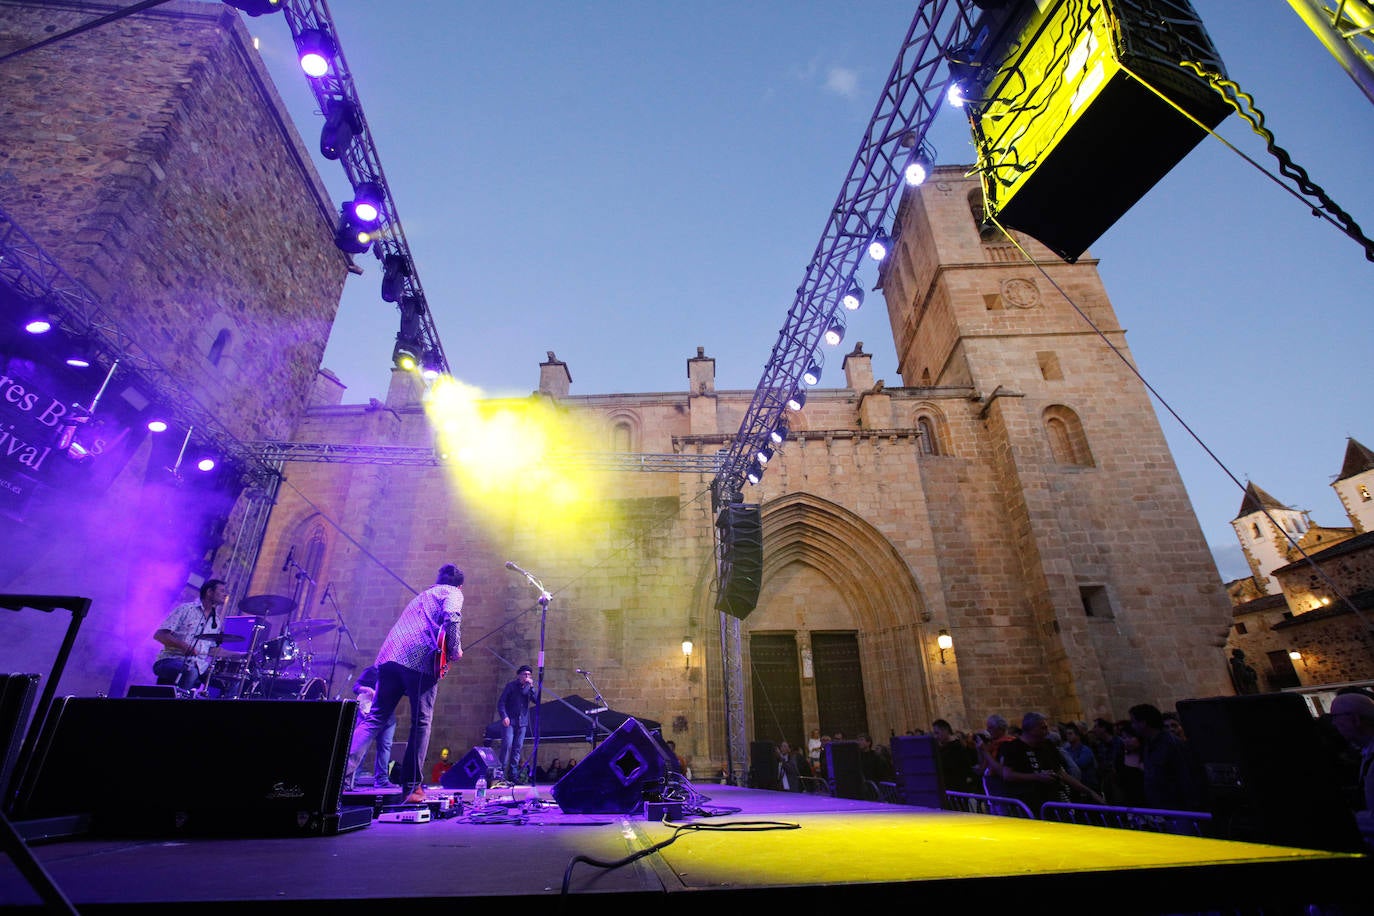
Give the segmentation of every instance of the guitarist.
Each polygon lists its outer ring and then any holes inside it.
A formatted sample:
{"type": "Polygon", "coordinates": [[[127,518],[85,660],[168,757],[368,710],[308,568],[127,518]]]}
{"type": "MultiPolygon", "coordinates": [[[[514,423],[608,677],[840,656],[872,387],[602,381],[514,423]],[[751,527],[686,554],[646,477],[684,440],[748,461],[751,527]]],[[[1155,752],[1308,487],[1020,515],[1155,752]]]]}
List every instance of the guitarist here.
{"type": "Polygon", "coordinates": [[[394,714],[401,697],[408,697],[411,715],[410,732],[397,780],[406,792],[405,804],[422,804],[425,800],[421,768],[426,755],[432,715],[439,681],[444,675],[449,663],[462,657],[460,629],[462,613],[464,573],[449,563],[440,568],[435,585],[418,594],[401,613],[382,644],[377,656],[378,680],[375,702],[354,731],[345,773],[344,787],[351,787],[354,775],[375,735],[394,714]]]}

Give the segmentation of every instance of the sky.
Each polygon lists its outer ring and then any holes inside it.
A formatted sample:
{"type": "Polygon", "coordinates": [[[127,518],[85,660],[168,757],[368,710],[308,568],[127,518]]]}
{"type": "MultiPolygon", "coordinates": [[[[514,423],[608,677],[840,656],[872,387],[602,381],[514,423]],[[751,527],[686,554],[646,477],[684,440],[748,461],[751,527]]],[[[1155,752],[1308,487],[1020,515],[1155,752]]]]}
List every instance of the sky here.
{"type": "MultiPolygon", "coordinates": [[[[330,0],[329,10],[453,374],[493,396],[530,394],[548,350],[569,365],[573,394],[686,391],[686,362],[700,345],[716,362],[718,389],[755,389],[915,11],[916,2],[797,0],[521,3],[330,0]]],[[[1349,524],[1331,486],[1350,436],[1374,447],[1374,424],[1358,378],[1367,365],[1371,265],[1362,248],[1220,142],[1209,137],[1091,247],[1140,373],[1183,422],[1156,405],[1177,464],[1224,580],[1248,574],[1231,528],[1246,480],[1325,525],[1349,524]]],[[[1232,78],[1254,98],[1277,142],[1366,230],[1374,235],[1374,184],[1367,173],[1374,142],[1374,107],[1284,1],[1193,0],[1232,78]]],[[[366,254],[363,277],[350,277],[323,363],[346,384],[345,403],[385,397],[398,312],[379,297],[380,265],[366,254]]],[[[245,19],[307,145],[317,153],[321,118],[295,57],[282,15],[245,19]]],[[[901,385],[887,312],[877,300],[850,318],[846,341],[863,341],[878,379],[901,385]]],[[[942,165],[973,162],[966,120],[945,108],[928,136],[942,165]]],[[[1260,139],[1234,114],[1217,131],[1241,152],[1277,173],[1260,139]]],[[[352,196],[341,166],[316,155],[317,167],[337,202],[352,196]]],[[[877,276],[866,266],[859,279],[870,287],[877,276]]]]}

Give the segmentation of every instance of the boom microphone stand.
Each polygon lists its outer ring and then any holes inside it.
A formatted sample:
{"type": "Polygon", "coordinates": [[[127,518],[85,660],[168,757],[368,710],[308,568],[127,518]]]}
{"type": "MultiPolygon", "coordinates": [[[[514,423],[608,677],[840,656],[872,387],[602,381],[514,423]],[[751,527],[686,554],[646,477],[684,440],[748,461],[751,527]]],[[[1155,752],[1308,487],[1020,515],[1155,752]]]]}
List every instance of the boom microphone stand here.
{"type": "Polygon", "coordinates": [[[538,672],[532,721],[533,741],[533,748],[530,765],[531,798],[537,797],[538,792],[536,775],[540,737],[540,705],[545,665],[545,644],[547,613],[551,595],[534,575],[518,566],[511,561],[507,561],[505,565],[508,569],[521,573],[533,587],[539,591],[539,603],[541,608],[539,649],[537,662],[538,672]]]}

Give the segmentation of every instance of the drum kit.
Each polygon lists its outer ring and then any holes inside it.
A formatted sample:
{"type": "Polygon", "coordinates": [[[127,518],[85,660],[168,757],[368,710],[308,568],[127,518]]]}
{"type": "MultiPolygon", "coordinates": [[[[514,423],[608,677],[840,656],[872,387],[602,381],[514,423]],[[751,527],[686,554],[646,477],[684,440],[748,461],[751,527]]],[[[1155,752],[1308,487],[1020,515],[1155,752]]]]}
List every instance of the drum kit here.
{"type": "Polygon", "coordinates": [[[337,628],[334,622],[324,618],[289,620],[296,603],[289,597],[265,594],[242,598],[238,604],[240,615],[225,617],[221,633],[201,637],[215,642],[218,649],[209,675],[209,686],[222,698],[288,699],[321,700],[327,697],[329,679],[336,667],[353,668],[355,663],[315,653],[312,640],[337,628]],[[276,637],[267,639],[273,629],[267,618],[281,615],[287,618],[276,637]],[[247,647],[241,650],[236,647],[246,641],[247,647]]]}

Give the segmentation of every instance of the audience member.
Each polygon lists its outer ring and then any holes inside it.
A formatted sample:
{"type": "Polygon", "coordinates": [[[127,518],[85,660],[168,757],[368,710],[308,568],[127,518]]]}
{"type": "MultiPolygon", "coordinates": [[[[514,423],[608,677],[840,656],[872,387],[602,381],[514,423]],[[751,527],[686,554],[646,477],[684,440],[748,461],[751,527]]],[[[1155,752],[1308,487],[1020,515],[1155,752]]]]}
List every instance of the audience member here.
{"type": "Polygon", "coordinates": [[[1072,722],[1061,726],[1061,735],[1064,741],[1060,751],[1078,768],[1078,778],[1087,786],[1100,794],[1102,793],[1102,785],[1098,773],[1097,760],[1093,750],[1084,743],[1080,727],[1072,722]]]}
{"type": "Polygon", "coordinates": [[[1092,729],[1087,737],[1094,755],[1099,782],[1099,790],[1110,805],[1125,805],[1124,796],[1117,780],[1117,764],[1123,753],[1123,744],[1121,736],[1117,734],[1113,724],[1104,718],[1095,719],[1092,729]]]}
{"type": "Polygon", "coordinates": [[[946,791],[971,792],[981,792],[981,786],[974,785],[974,769],[977,764],[977,754],[956,736],[950,723],[943,719],[936,719],[932,724],[931,730],[936,742],[936,759],[946,791]]]}
{"type": "Polygon", "coordinates": [[[860,769],[863,779],[874,782],[889,781],[893,778],[892,764],[875,748],[869,735],[861,732],[857,737],[859,748],[860,769]]]}
{"type": "Polygon", "coordinates": [[[1130,708],[1131,726],[1141,738],[1144,773],[1144,792],[1146,805],[1155,808],[1174,810],[1201,811],[1206,810],[1204,784],[1198,768],[1188,747],[1167,729],[1161,710],[1150,704],[1139,704],[1130,708]]]}
{"type": "Polygon", "coordinates": [[[1101,804],[1100,796],[1069,775],[1063,766],[1059,751],[1048,738],[1050,729],[1045,716],[1037,712],[1028,712],[1023,716],[1021,733],[1016,739],[1002,744],[999,751],[1000,776],[1011,796],[1020,799],[1037,817],[1043,804],[1050,801],[1070,801],[1070,790],[1079,792],[1101,804]]]}
{"type": "Polygon", "coordinates": [[[1374,700],[1362,693],[1347,693],[1336,696],[1331,703],[1331,722],[1341,735],[1360,750],[1360,784],[1363,790],[1363,803],[1355,812],[1356,820],[1367,845],[1374,849],[1374,700]]]}
{"type": "Polygon", "coordinates": [[[982,782],[987,793],[996,796],[1005,794],[1005,786],[1000,774],[1002,769],[999,757],[1001,747],[1015,738],[1010,734],[1007,720],[999,714],[993,713],[986,718],[986,739],[979,733],[975,733],[975,746],[979,754],[980,771],[978,775],[982,782]]]}
{"type": "Polygon", "coordinates": [[[1116,759],[1114,769],[1119,799],[1112,804],[1128,807],[1146,807],[1142,743],[1134,728],[1127,722],[1116,725],[1116,730],[1121,739],[1120,756],[1116,759]]]}
{"type": "Polygon", "coordinates": [[[779,743],[776,748],[777,772],[777,788],[786,791],[797,792],[801,791],[800,774],[797,767],[796,758],[792,751],[789,743],[784,740],[779,743]]]}

